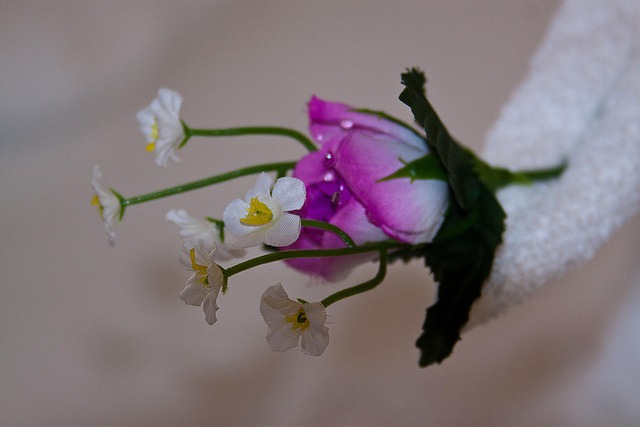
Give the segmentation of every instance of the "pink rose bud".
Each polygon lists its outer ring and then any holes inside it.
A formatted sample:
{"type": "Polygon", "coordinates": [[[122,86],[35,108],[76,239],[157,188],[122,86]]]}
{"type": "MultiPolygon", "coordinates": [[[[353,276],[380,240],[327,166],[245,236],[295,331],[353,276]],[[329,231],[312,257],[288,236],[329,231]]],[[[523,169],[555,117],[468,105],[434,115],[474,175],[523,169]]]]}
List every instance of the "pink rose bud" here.
{"type": "MultiPolygon", "coordinates": [[[[348,105],[323,101],[313,96],[309,104],[310,132],[321,149],[302,158],[295,168],[293,176],[303,181],[307,191],[307,200],[300,214],[301,218],[324,221],[338,226],[353,238],[356,244],[392,239],[405,243],[417,244],[430,242],[438,231],[447,208],[449,195],[447,183],[441,180],[400,178],[377,182],[399,171],[408,163],[427,155],[430,151],[425,141],[407,127],[372,113],[358,112],[348,105]]],[[[293,259],[286,262],[299,271],[329,280],[340,280],[354,265],[370,260],[373,254],[337,257],[293,259]]],[[[341,239],[329,232],[305,227],[299,239],[286,249],[327,249],[346,247],[341,239]]]]}

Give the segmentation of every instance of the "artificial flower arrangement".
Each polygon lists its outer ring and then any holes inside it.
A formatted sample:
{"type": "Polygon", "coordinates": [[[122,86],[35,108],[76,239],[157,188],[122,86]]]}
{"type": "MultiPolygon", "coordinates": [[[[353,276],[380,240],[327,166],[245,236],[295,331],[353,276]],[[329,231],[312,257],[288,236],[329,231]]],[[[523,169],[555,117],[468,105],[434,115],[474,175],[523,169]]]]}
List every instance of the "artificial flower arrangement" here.
{"type": "Polygon", "coordinates": [[[249,127],[222,129],[192,129],[180,118],[181,95],[168,89],[159,89],[157,98],[136,116],[147,142],[147,150],[156,154],[156,164],[166,167],[169,160],[178,160],[175,153],[194,136],[213,137],[240,135],[279,135],[297,140],[310,152],[298,161],[264,164],[247,167],[152,193],[126,198],[112,189],[103,189],[98,182],[101,176],[98,166],[94,168],[92,184],[94,192],[93,204],[98,206],[110,244],[115,240],[114,228],[129,206],[227,181],[238,177],[257,174],[256,185],[241,198],[229,202],[220,219],[191,217],[183,210],[170,210],[165,217],[179,227],[184,243],[179,262],[191,275],[179,296],[186,304],[203,307],[207,324],[217,322],[218,296],[227,292],[229,279],[242,271],[280,260],[295,270],[329,281],[342,280],[355,265],[371,261],[379,263],[378,273],[371,280],[336,292],[317,302],[291,299],[280,283],[267,288],[260,301],[260,311],[268,328],[266,339],[271,350],[283,352],[299,345],[306,355],[321,356],[329,342],[326,310],[334,303],[372,289],[384,280],[388,263],[422,258],[438,284],[437,302],[428,307],[421,334],[416,343],[420,351],[420,367],[441,362],[450,355],[469,316],[469,312],[491,270],[492,263],[504,229],[505,214],[495,197],[495,191],[509,184],[526,185],[534,181],[559,177],[566,165],[542,170],[514,172],[489,166],[452,138],[426,97],[424,73],[413,67],[401,75],[404,89],[398,98],[410,108],[421,131],[380,111],[361,109],[312,97],[308,106],[311,140],[296,130],[278,127],[249,127]],[[223,268],[219,263],[245,257],[245,248],[263,246],[269,253],[223,268]]]}

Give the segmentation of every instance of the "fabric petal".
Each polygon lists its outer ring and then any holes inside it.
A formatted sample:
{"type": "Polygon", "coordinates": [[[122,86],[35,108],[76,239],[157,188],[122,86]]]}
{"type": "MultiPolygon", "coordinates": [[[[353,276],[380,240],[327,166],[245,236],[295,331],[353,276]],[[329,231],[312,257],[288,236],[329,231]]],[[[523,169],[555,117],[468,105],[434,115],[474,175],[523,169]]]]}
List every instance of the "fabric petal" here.
{"type": "Polygon", "coordinates": [[[301,158],[294,169],[293,176],[301,180],[306,184],[323,181],[328,170],[328,169],[325,165],[325,161],[327,152],[324,150],[319,150],[308,154],[301,158]]]}
{"type": "Polygon", "coordinates": [[[217,297],[217,293],[222,287],[224,279],[224,276],[219,266],[213,262],[213,258],[209,261],[209,265],[207,269],[208,279],[209,284],[211,287],[213,293],[214,291],[217,297]]]}
{"type": "Polygon", "coordinates": [[[155,116],[153,111],[150,106],[148,106],[142,110],[137,113],[136,117],[139,124],[140,130],[146,139],[148,143],[155,142],[155,140],[152,136],[152,128],[155,123],[155,116]]]}
{"type": "Polygon", "coordinates": [[[243,257],[246,255],[246,250],[241,248],[237,248],[227,244],[218,243],[216,251],[214,255],[214,260],[220,262],[243,257]]]}
{"type": "Polygon", "coordinates": [[[300,234],[301,228],[301,220],[299,216],[284,212],[273,225],[271,225],[265,235],[264,242],[268,245],[278,247],[289,246],[297,240],[300,234]]]}
{"type": "Polygon", "coordinates": [[[168,112],[172,113],[177,118],[181,105],[182,101],[182,97],[179,93],[165,88],[163,88],[158,90],[158,99],[163,108],[168,112]]]}
{"type": "Polygon", "coordinates": [[[215,226],[210,222],[206,220],[202,220],[191,217],[185,210],[179,210],[173,209],[166,213],[165,219],[177,225],[180,229],[180,235],[184,240],[186,245],[194,247],[198,239],[210,246],[217,244],[216,258],[222,256],[227,251],[223,247],[219,242],[218,232],[215,226]]]}
{"type": "Polygon", "coordinates": [[[328,345],[329,341],[329,333],[328,329],[325,325],[326,317],[326,312],[324,306],[318,302],[303,305],[305,312],[310,325],[308,329],[302,332],[301,337],[301,348],[303,353],[313,356],[320,356],[324,351],[328,345]]]}
{"type": "Polygon", "coordinates": [[[354,196],[360,201],[365,208],[369,219],[373,224],[382,228],[392,237],[404,242],[415,244],[428,242],[435,234],[442,222],[448,203],[449,196],[447,183],[439,180],[416,180],[412,182],[408,177],[379,182],[375,182],[390,175],[405,165],[396,159],[401,158],[407,163],[426,154],[409,146],[403,146],[395,141],[384,138],[374,138],[361,134],[354,134],[340,145],[335,166],[354,196]]]}
{"type": "Polygon", "coordinates": [[[209,325],[213,325],[217,320],[216,313],[219,309],[216,302],[217,297],[219,293],[211,291],[204,299],[203,304],[203,310],[205,314],[205,320],[209,325]]]}
{"type": "Polygon", "coordinates": [[[253,189],[249,190],[245,195],[245,202],[250,203],[251,198],[263,196],[271,194],[271,189],[274,185],[274,181],[272,177],[264,172],[262,172],[258,177],[255,185],[253,189]]]}
{"type": "Polygon", "coordinates": [[[296,347],[300,338],[300,334],[292,329],[291,324],[287,323],[284,318],[279,322],[275,322],[270,325],[267,332],[266,339],[272,351],[285,352],[290,349],[296,347]]]}
{"type": "Polygon", "coordinates": [[[386,119],[376,114],[354,111],[353,107],[346,104],[325,101],[313,96],[309,103],[309,113],[311,134],[318,142],[323,144],[339,135],[355,131],[365,131],[392,136],[406,144],[419,148],[424,147],[424,141],[410,129],[386,119]],[[316,135],[322,135],[321,141],[317,139],[316,135]]]}
{"type": "Polygon", "coordinates": [[[237,236],[232,235],[228,236],[226,240],[232,245],[239,248],[249,248],[261,245],[265,242],[267,234],[269,230],[268,228],[264,226],[255,228],[254,231],[248,234],[237,236]]]}
{"type": "Polygon", "coordinates": [[[276,321],[286,316],[297,312],[301,306],[301,304],[288,298],[288,295],[280,283],[278,283],[266,289],[261,298],[260,311],[266,323],[269,324],[276,321]]]}
{"type": "Polygon", "coordinates": [[[304,183],[300,179],[289,177],[284,177],[277,180],[272,191],[272,197],[277,200],[280,204],[282,211],[300,210],[304,204],[306,196],[306,191],[304,183]]]}
{"type": "Polygon", "coordinates": [[[179,297],[184,302],[189,305],[198,306],[202,304],[209,292],[209,289],[201,285],[198,280],[195,273],[187,282],[187,284],[184,289],[180,292],[179,297]]]}
{"type": "Polygon", "coordinates": [[[255,231],[255,226],[250,226],[242,224],[238,219],[246,217],[248,211],[247,210],[250,206],[249,204],[241,199],[235,199],[226,207],[223,213],[223,220],[228,231],[235,236],[241,236],[255,231]]]}
{"type": "Polygon", "coordinates": [[[185,243],[182,248],[182,249],[179,253],[178,258],[181,268],[187,271],[193,271],[192,265],[189,252],[191,247],[193,247],[193,245],[189,245],[185,243]]]}

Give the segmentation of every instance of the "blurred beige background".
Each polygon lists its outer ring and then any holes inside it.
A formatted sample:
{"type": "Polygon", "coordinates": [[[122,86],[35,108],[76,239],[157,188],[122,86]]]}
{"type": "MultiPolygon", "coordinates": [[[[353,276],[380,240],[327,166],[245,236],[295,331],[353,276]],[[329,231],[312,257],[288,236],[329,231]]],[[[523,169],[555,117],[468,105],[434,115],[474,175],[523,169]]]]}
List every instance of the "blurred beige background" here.
{"type": "Polygon", "coordinates": [[[291,294],[313,300],[374,275],[375,265],[358,268],[343,284],[306,287],[308,279],[277,264],[235,276],[227,295],[219,299],[219,321],[213,328],[205,324],[201,309],[186,306],[176,297],[188,275],[179,269],[176,256],[180,246],[178,230],[163,219],[169,208],[183,208],[193,215],[219,217],[226,204],[253,184],[250,178],[129,208],[116,231],[116,247],[108,247],[96,209],[90,205],[92,167],[101,164],[104,184],[129,197],[255,163],[297,159],[305,153],[293,143],[272,138],[194,139],[180,153],[183,163],[157,168],[136,125],[135,113],[150,102],[159,87],[169,87],[183,94],[182,118],[192,127],[225,127],[237,125],[283,125],[306,131],[305,105],[311,94],[383,111],[410,121],[410,111],[396,99],[401,89],[399,73],[409,66],[419,66],[427,72],[429,97],[453,134],[467,145],[481,151],[483,137],[521,78],[559,3],[551,0],[353,1],[110,1],[4,1],[0,5],[0,278],[0,417],[3,425],[472,425],[636,425],[640,419],[637,403],[640,324],[637,316],[640,218],[633,219],[585,265],[550,284],[526,304],[467,334],[444,365],[419,370],[414,345],[434,288],[427,271],[418,263],[392,266],[385,282],[370,294],[338,304],[329,309],[331,342],[322,358],[310,358],[295,349],[283,355],[271,353],[263,337],[266,330],[257,306],[263,289],[281,280],[291,294]]]}

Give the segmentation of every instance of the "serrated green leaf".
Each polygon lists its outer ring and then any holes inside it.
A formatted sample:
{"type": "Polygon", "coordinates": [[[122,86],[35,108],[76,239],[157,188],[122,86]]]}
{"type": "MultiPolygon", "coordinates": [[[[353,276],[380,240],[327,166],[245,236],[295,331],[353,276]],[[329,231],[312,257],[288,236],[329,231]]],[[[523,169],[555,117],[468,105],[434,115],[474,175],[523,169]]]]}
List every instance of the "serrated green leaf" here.
{"type": "Polygon", "coordinates": [[[435,179],[445,181],[447,181],[447,176],[438,157],[430,153],[409,163],[400,158],[398,160],[405,165],[397,171],[390,175],[375,181],[378,182],[401,178],[409,178],[412,182],[417,179],[422,180],[435,179]]]}
{"type": "Polygon", "coordinates": [[[480,296],[482,285],[490,273],[495,251],[500,242],[504,226],[505,214],[491,193],[487,191],[481,194],[471,213],[464,212],[458,205],[453,204],[444,223],[432,244],[426,246],[423,253],[426,265],[430,267],[435,279],[439,284],[437,302],[427,309],[423,332],[416,342],[417,347],[421,349],[420,366],[427,366],[435,362],[440,363],[450,355],[456,343],[460,338],[460,331],[467,322],[472,304],[480,296]],[[470,216],[476,220],[470,224],[468,220],[470,216]],[[465,224],[461,230],[460,224],[465,224]]]}
{"type": "Polygon", "coordinates": [[[500,244],[504,226],[505,214],[490,189],[482,181],[477,170],[478,164],[482,164],[471,151],[457,143],[450,135],[426,97],[424,86],[426,79],[421,71],[414,68],[402,74],[402,83],[406,86],[399,99],[411,108],[417,123],[425,129],[427,143],[442,164],[447,174],[451,196],[450,205],[444,222],[432,243],[398,254],[396,258],[407,259],[412,256],[423,257],[438,283],[438,301],[428,308],[422,334],[415,344],[421,351],[420,366],[426,366],[436,362],[440,363],[451,354],[454,346],[460,338],[460,331],[467,322],[472,304],[480,295],[483,284],[490,272],[496,248],[500,244]]]}

